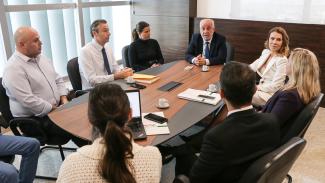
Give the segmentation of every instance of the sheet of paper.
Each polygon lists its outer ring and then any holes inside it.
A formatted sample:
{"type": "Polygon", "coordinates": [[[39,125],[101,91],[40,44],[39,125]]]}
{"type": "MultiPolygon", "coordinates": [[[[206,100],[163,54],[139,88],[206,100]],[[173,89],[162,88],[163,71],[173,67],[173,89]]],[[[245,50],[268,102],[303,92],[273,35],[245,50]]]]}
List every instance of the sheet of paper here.
{"type": "MultiPolygon", "coordinates": [[[[142,120],[145,130],[147,135],[155,135],[164,134],[168,134],[170,133],[167,122],[162,124],[160,124],[156,122],[146,119],[143,116],[144,116],[149,113],[142,113],[142,120]]],[[[164,117],[164,116],[163,112],[151,112],[154,114],[164,117]]]]}

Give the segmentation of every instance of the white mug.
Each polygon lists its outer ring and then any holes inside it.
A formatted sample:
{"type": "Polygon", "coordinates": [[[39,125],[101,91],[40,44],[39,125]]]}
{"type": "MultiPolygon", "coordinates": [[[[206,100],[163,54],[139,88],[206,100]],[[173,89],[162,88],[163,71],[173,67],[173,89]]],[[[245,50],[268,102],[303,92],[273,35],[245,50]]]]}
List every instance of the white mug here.
{"type": "Polygon", "coordinates": [[[164,107],[168,105],[168,100],[164,98],[159,98],[158,103],[158,104],[160,107],[164,107]]]}
{"type": "Polygon", "coordinates": [[[208,90],[211,92],[216,92],[217,88],[215,84],[209,84],[208,90]]]}
{"type": "Polygon", "coordinates": [[[209,66],[205,65],[202,65],[202,71],[208,71],[209,70],[209,66]]]}

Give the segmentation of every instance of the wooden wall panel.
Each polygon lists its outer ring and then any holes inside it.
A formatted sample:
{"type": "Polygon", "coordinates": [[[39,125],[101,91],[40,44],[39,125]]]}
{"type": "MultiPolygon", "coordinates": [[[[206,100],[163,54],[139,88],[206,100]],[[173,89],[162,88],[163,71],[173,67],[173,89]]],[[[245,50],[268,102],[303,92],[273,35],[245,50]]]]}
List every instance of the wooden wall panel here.
{"type": "MultiPolygon", "coordinates": [[[[234,46],[235,50],[235,60],[240,62],[251,63],[260,56],[261,52],[264,48],[264,43],[267,37],[269,31],[272,27],[279,26],[285,28],[289,36],[290,42],[290,49],[300,47],[309,49],[315,53],[318,59],[320,67],[321,75],[320,77],[322,90],[323,94],[325,91],[325,25],[306,24],[284,23],[273,22],[253,21],[242,20],[220,19],[215,19],[216,31],[225,36],[228,41],[234,46]]],[[[194,32],[199,32],[199,22],[201,18],[195,18],[194,23],[194,32]]],[[[321,106],[325,106],[325,102],[323,102],[321,106]]]]}
{"type": "Polygon", "coordinates": [[[191,23],[191,26],[189,17],[196,16],[196,0],[133,0],[132,3],[131,14],[132,12],[131,21],[131,25],[133,29],[139,21],[145,21],[149,23],[151,28],[151,37],[159,42],[165,62],[169,62],[177,60],[185,59],[185,53],[188,43],[189,33],[190,27],[193,27],[191,23]]]}
{"type": "Polygon", "coordinates": [[[188,0],[133,0],[132,2],[133,14],[136,15],[157,16],[187,16],[189,15],[189,11],[190,1],[188,0]]]}
{"type": "Polygon", "coordinates": [[[187,17],[177,17],[155,16],[135,16],[132,20],[132,27],[134,28],[137,22],[141,21],[145,21],[150,24],[151,32],[151,38],[156,39],[158,42],[161,48],[165,61],[169,62],[171,61],[180,60],[184,59],[185,55],[185,51],[187,47],[188,35],[188,29],[189,25],[187,17]]]}

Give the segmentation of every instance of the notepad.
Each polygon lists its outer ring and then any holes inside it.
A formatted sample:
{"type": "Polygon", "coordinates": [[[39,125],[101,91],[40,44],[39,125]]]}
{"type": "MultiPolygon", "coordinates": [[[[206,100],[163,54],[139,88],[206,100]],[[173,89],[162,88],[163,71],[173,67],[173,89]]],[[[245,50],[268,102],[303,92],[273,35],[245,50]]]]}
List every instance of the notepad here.
{"type": "MultiPolygon", "coordinates": [[[[147,135],[153,135],[168,134],[170,133],[167,122],[160,124],[156,122],[143,118],[147,113],[143,113],[142,115],[142,121],[147,135]]],[[[151,112],[154,114],[164,117],[164,116],[163,112],[151,112]]]]}
{"type": "Polygon", "coordinates": [[[135,81],[142,83],[150,84],[155,82],[156,81],[160,79],[158,76],[144,74],[140,74],[134,73],[136,74],[132,74],[134,75],[132,76],[135,81]]]}
{"type": "Polygon", "coordinates": [[[189,88],[183,92],[179,93],[177,96],[180,98],[189,100],[194,101],[205,103],[213,105],[217,105],[217,104],[221,99],[220,95],[217,93],[213,93],[208,91],[202,90],[198,90],[189,88]]]}

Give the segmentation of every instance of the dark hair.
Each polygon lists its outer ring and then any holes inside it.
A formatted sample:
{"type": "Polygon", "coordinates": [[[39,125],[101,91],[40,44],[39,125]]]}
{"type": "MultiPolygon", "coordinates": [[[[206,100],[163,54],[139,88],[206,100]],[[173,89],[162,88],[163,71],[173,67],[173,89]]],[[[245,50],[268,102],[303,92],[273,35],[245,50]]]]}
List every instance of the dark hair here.
{"type": "Polygon", "coordinates": [[[285,29],[281,27],[273,27],[273,28],[269,30],[268,36],[264,44],[265,48],[270,49],[269,46],[269,40],[271,33],[276,32],[282,35],[282,44],[279,50],[279,54],[286,56],[290,55],[289,54],[289,37],[285,29]]]}
{"type": "Polygon", "coordinates": [[[254,95],[255,91],[255,76],[256,78],[254,71],[246,64],[238,62],[233,61],[228,63],[223,67],[220,77],[221,89],[223,89],[225,97],[233,106],[234,107],[240,107],[246,104],[251,103],[253,95],[254,95]]]}
{"type": "Polygon", "coordinates": [[[94,37],[93,32],[94,31],[98,33],[98,26],[101,24],[106,24],[107,22],[107,21],[103,19],[100,19],[96,20],[91,24],[90,29],[90,33],[92,37],[94,37]]]}
{"type": "Polygon", "coordinates": [[[136,182],[131,172],[133,167],[128,168],[128,159],[133,158],[132,147],[131,141],[132,137],[129,131],[125,127],[125,123],[127,123],[130,111],[130,104],[127,96],[120,86],[113,84],[104,83],[98,85],[92,90],[91,90],[89,95],[88,112],[89,121],[93,126],[93,132],[98,131],[103,138],[105,147],[103,151],[103,157],[99,163],[99,171],[103,178],[109,182],[116,183],[116,182],[127,183],[134,183],[136,182]],[[124,134],[128,133],[129,137],[124,134]]]}
{"type": "Polygon", "coordinates": [[[133,29],[132,33],[133,41],[137,41],[135,40],[139,39],[139,35],[145,28],[150,26],[147,22],[143,21],[141,21],[135,26],[137,27],[133,29]]]}

